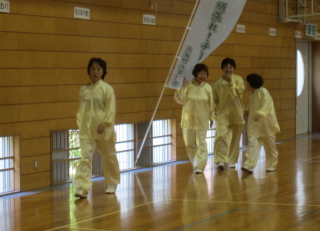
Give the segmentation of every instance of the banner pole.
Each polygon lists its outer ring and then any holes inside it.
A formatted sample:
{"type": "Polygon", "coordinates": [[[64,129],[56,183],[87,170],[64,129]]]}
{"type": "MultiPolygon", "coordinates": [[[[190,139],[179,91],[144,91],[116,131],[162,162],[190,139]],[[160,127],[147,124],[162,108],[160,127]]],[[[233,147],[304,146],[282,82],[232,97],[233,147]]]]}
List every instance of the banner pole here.
{"type": "Polygon", "coordinates": [[[197,0],[194,7],[188,22],[187,26],[185,30],[182,38],[178,48],[176,54],[169,71],[168,75],[166,79],[160,95],[154,111],[150,121],[146,132],[143,140],[140,146],[139,150],[135,163],[136,166],[137,164],[137,163],[141,154],[142,150],[148,134],[149,132],[156,113],[158,109],[159,105],[164,93],[166,87],[170,76],[172,72],[174,65],[175,64],[177,59],[183,43],[185,39],[187,32],[190,28],[190,25],[197,7],[200,0],[197,0]]]}

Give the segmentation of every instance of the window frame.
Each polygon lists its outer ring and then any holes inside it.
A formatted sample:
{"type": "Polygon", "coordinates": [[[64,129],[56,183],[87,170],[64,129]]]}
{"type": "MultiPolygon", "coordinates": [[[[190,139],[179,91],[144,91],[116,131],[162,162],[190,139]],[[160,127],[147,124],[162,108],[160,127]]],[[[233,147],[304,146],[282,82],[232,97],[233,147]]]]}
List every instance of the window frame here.
{"type": "Polygon", "coordinates": [[[8,137],[12,137],[12,143],[13,155],[12,157],[8,157],[0,158],[0,160],[8,159],[12,159],[13,161],[13,167],[11,168],[0,169],[0,172],[8,171],[13,170],[13,190],[2,192],[0,192],[0,196],[6,195],[14,193],[20,192],[20,135],[16,134],[12,134],[14,135],[6,135],[0,136],[0,138],[8,137]]]}

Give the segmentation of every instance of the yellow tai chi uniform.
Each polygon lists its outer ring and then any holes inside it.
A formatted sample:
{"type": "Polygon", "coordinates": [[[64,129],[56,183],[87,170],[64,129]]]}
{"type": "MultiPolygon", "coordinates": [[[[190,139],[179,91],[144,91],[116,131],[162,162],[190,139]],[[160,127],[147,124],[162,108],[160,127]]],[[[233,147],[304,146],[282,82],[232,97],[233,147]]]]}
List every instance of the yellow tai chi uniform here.
{"type": "Polygon", "coordinates": [[[81,87],[80,92],[80,106],[77,115],[77,122],[80,132],[81,159],[76,171],[74,179],[74,184],[77,190],[82,189],[86,195],[90,189],[92,184],[91,180],[92,172],[92,158],[96,147],[100,152],[102,157],[104,174],[105,180],[108,185],[116,185],[120,183],[120,174],[118,161],[115,148],[115,140],[116,138],[114,128],[116,110],[114,93],[113,88],[102,80],[100,80],[95,83],[90,82],[90,83],[81,87]],[[97,130],[99,123],[106,127],[102,134],[97,134],[97,130]]]}
{"type": "Polygon", "coordinates": [[[278,160],[278,152],[275,146],[275,133],[280,131],[279,125],[277,121],[273,101],[267,89],[260,87],[250,94],[249,99],[249,104],[248,109],[249,113],[248,120],[248,148],[246,154],[246,158],[245,165],[249,165],[255,167],[259,158],[260,150],[263,143],[264,146],[267,164],[267,168],[276,168],[278,160]],[[256,123],[254,120],[254,118],[257,114],[260,118],[256,123]]]}
{"type": "Polygon", "coordinates": [[[206,134],[209,127],[209,121],[214,119],[213,109],[213,105],[212,90],[210,85],[204,82],[200,84],[194,79],[190,83],[189,81],[186,87],[182,87],[176,90],[174,98],[178,103],[183,105],[181,124],[183,135],[184,140],[186,147],[187,153],[194,170],[198,169],[203,171],[207,162],[207,158],[208,154],[206,140],[206,134]]]}
{"type": "Polygon", "coordinates": [[[242,96],[245,86],[242,77],[233,74],[231,77],[231,81],[230,83],[225,80],[221,77],[214,82],[212,86],[213,98],[215,104],[216,124],[216,137],[214,145],[214,162],[217,163],[222,162],[226,163],[233,164],[237,163],[239,154],[239,144],[243,126],[245,122],[243,118],[243,107],[242,96]]]}

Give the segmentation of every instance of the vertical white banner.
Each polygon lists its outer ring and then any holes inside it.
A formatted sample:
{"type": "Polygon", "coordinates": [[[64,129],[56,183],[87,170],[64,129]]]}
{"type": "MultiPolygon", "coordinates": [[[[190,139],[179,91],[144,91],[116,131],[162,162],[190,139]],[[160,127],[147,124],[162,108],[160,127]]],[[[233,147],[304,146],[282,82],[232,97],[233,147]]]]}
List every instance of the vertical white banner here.
{"type": "Polygon", "coordinates": [[[193,68],[196,64],[201,62],[208,56],[228,37],[238,20],[244,7],[246,0],[201,0],[196,11],[187,35],[182,47],[177,61],[170,76],[167,87],[175,89],[179,88],[182,84],[183,79],[185,76],[189,80],[193,79],[192,72],[193,68]]]}

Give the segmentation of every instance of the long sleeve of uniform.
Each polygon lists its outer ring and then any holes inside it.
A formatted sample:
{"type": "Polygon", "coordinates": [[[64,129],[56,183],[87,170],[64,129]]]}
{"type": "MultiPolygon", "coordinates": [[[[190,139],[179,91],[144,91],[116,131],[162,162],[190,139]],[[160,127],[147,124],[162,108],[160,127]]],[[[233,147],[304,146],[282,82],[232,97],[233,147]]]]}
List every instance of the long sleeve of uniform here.
{"type": "Polygon", "coordinates": [[[267,89],[261,87],[250,94],[249,99],[249,106],[248,129],[248,135],[250,136],[254,135],[260,137],[269,136],[277,132],[280,132],[280,128],[276,116],[273,101],[267,89]],[[256,115],[259,115],[260,117],[259,121],[255,122],[254,119],[256,115]]]}
{"type": "Polygon", "coordinates": [[[242,95],[245,89],[245,86],[243,81],[241,77],[233,74],[231,83],[228,84],[229,89],[229,93],[235,98],[243,97],[242,96],[242,95]]]}
{"type": "Polygon", "coordinates": [[[110,89],[106,90],[105,94],[106,92],[105,98],[106,100],[105,113],[100,122],[100,124],[104,125],[106,127],[114,126],[115,122],[116,107],[114,91],[111,87],[110,89]]]}
{"type": "Polygon", "coordinates": [[[80,106],[79,110],[77,114],[77,122],[79,127],[80,133],[80,139],[101,139],[103,138],[108,139],[114,130],[113,126],[115,122],[115,116],[116,112],[115,105],[115,98],[113,88],[102,80],[100,80],[94,84],[90,83],[81,87],[80,92],[80,106]],[[97,127],[101,124],[106,127],[105,131],[101,134],[97,134],[97,127]]]}
{"type": "Polygon", "coordinates": [[[78,110],[76,118],[76,120],[78,128],[80,128],[81,114],[81,107],[82,103],[81,101],[82,89],[83,89],[81,86],[79,93],[79,97],[78,110]]]}
{"type": "Polygon", "coordinates": [[[175,98],[176,102],[183,105],[181,123],[181,128],[194,129],[200,129],[207,130],[209,127],[209,120],[214,120],[213,105],[212,90],[210,85],[204,82],[199,85],[194,79],[193,81],[188,83],[187,87],[182,87],[176,90],[174,98],[175,98]]]}
{"type": "Polygon", "coordinates": [[[214,110],[216,114],[217,114],[215,118],[216,122],[226,126],[233,125],[238,125],[246,123],[243,118],[243,107],[242,96],[244,89],[244,85],[243,81],[241,77],[236,75],[231,75],[231,83],[229,83],[221,77],[214,82],[212,86],[212,90],[214,103],[215,107],[214,110]]]}
{"type": "Polygon", "coordinates": [[[174,98],[176,102],[183,105],[185,103],[187,92],[187,87],[182,87],[178,89],[175,92],[174,98]]]}

